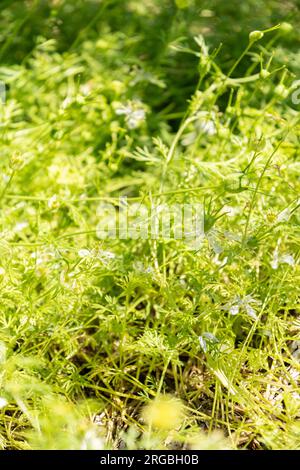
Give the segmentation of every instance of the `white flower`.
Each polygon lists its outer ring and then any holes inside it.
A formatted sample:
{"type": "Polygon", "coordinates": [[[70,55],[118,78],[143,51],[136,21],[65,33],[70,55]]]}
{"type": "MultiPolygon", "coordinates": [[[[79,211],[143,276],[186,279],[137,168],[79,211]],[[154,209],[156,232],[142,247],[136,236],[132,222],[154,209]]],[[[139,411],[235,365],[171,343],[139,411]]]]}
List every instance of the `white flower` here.
{"type": "Polygon", "coordinates": [[[3,276],[5,273],[6,272],[4,268],[2,267],[0,267],[0,276],[3,276]]]}
{"type": "Polygon", "coordinates": [[[6,346],[4,342],[0,341],[0,364],[3,364],[6,360],[6,356],[7,350],[6,346]]]}
{"type": "Polygon", "coordinates": [[[96,258],[102,260],[102,261],[110,259],[114,259],[116,256],[115,254],[109,251],[101,250],[97,250],[95,249],[91,250],[83,248],[78,251],[78,256],[79,254],[80,258],[96,258]]]}
{"type": "Polygon", "coordinates": [[[208,344],[215,344],[219,342],[219,341],[213,334],[208,332],[204,332],[201,336],[198,337],[201,349],[205,352],[207,352],[208,348],[208,344]]]}
{"type": "Polygon", "coordinates": [[[138,261],[134,263],[134,266],[136,270],[142,273],[146,273],[149,274],[154,272],[153,268],[150,266],[146,266],[140,261],[138,261]]]}
{"type": "Polygon", "coordinates": [[[219,244],[217,238],[217,231],[214,229],[212,229],[207,232],[206,232],[205,236],[210,246],[216,255],[223,253],[223,249],[219,244]]]}
{"type": "Polygon", "coordinates": [[[137,128],[145,118],[145,111],[142,109],[134,111],[128,116],[127,117],[127,123],[129,128],[132,129],[137,128]]]}
{"type": "Polygon", "coordinates": [[[278,244],[274,251],[273,256],[273,258],[270,264],[273,269],[277,269],[280,263],[281,264],[288,264],[289,266],[293,266],[295,265],[295,261],[293,256],[289,254],[287,254],[279,255],[278,244]]]}
{"type": "Polygon", "coordinates": [[[113,259],[117,256],[115,254],[109,251],[101,250],[99,250],[98,253],[98,257],[103,258],[109,259],[113,259]]]}
{"type": "Polygon", "coordinates": [[[50,198],[49,199],[47,203],[49,209],[54,209],[58,208],[59,204],[57,195],[56,194],[54,195],[50,198]]]}
{"type": "Polygon", "coordinates": [[[0,409],[5,408],[3,407],[7,406],[8,402],[7,401],[4,397],[0,397],[0,409]]]}
{"type": "Polygon", "coordinates": [[[278,222],[284,222],[288,221],[291,216],[291,210],[288,208],[286,208],[277,215],[276,220],[278,222]]]}
{"type": "Polygon", "coordinates": [[[61,104],[62,109],[66,109],[67,108],[72,104],[74,100],[71,96],[67,97],[63,100],[62,105],[61,104]]]}
{"type": "Polygon", "coordinates": [[[215,265],[216,263],[216,265],[224,267],[227,263],[228,259],[228,257],[224,257],[224,259],[222,260],[219,259],[219,254],[216,254],[213,258],[212,260],[215,265]]]}
{"type": "Polygon", "coordinates": [[[127,125],[130,129],[134,129],[140,126],[140,125],[145,119],[146,113],[139,102],[133,102],[132,104],[128,104],[120,107],[116,109],[116,114],[119,115],[124,115],[127,125]]]}
{"type": "Polygon", "coordinates": [[[10,176],[6,174],[2,174],[2,178],[4,183],[6,183],[10,180],[10,176]]]}
{"type": "Polygon", "coordinates": [[[240,307],[239,303],[235,305],[232,305],[229,309],[230,314],[233,315],[237,315],[239,313],[240,307]]]}
{"type": "Polygon", "coordinates": [[[288,254],[283,254],[285,255],[282,255],[280,259],[281,263],[283,263],[287,264],[291,266],[294,266],[295,265],[295,261],[293,256],[288,254]]]}
{"type": "Polygon", "coordinates": [[[31,256],[31,258],[35,259],[35,264],[38,265],[42,264],[44,261],[45,260],[41,257],[38,257],[36,253],[32,253],[31,256]]]}
{"type": "Polygon", "coordinates": [[[90,257],[92,254],[90,250],[86,249],[80,249],[78,252],[79,257],[82,258],[90,257]]]}
{"type": "Polygon", "coordinates": [[[77,287],[77,280],[73,278],[76,274],[74,271],[70,272],[62,271],[60,274],[60,282],[62,286],[68,289],[76,289],[77,287]]]}
{"type": "Polygon", "coordinates": [[[132,110],[131,106],[124,106],[116,109],[116,114],[119,115],[129,115],[132,111],[132,110]]]}
{"type": "Polygon", "coordinates": [[[21,326],[27,325],[25,324],[27,323],[29,319],[27,315],[23,315],[24,316],[21,316],[19,323],[20,323],[20,327],[21,326]]]}
{"type": "Polygon", "coordinates": [[[56,257],[56,252],[50,249],[45,249],[47,250],[35,252],[31,253],[30,257],[34,260],[35,260],[35,265],[37,266],[48,263],[50,261],[54,258],[56,257]]]}
{"type": "Polygon", "coordinates": [[[92,429],[86,432],[83,438],[80,448],[80,450],[102,450],[104,446],[103,447],[103,442],[101,438],[97,436],[96,432],[92,429]]]}
{"type": "Polygon", "coordinates": [[[221,212],[223,215],[223,213],[227,215],[228,217],[232,217],[236,216],[239,212],[239,208],[228,205],[224,205],[221,212]]]}
{"type": "Polygon", "coordinates": [[[85,83],[80,86],[80,90],[81,92],[84,96],[88,96],[90,93],[92,88],[90,83],[85,83]]]}
{"type": "Polygon", "coordinates": [[[289,348],[293,357],[297,360],[300,361],[300,341],[298,340],[293,340],[289,346],[289,348]]]}
{"type": "Polygon", "coordinates": [[[27,223],[29,222],[19,222],[14,226],[13,231],[16,232],[20,232],[26,228],[27,228],[29,224],[27,223]]]}
{"type": "Polygon", "coordinates": [[[276,247],[273,254],[273,258],[270,264],[273,269],[277,269],[279,264],[278,247],[276,247]]]}
{"type": "Polygon", "coordinates": [[[258,305],[262,304],[261,303],[261,302],[253,298],[249,295],[247,295],[244,297],[236,296],[232,302],[228,303],[221,308],[224,310],[228,310],[231,315],[236,315],[243,311],[250,317],[255,320],[258,318],[254,309],[251,304],[258,305]]]}
{"type": "Polygon", "coordinates": [[[241,235],[233,233],[228,231],[224,231],[223,234],[225,237],[226,238],[231,241],[240,242],[242,238],[241,235]]]}
{"type": "Polygon", "coordinates": [[[199,130],[207,134],[208,135],[212,135],[216,134],[216,127],[215,123],[216,115],[213,111],[213,113],[205,112],[200,112],[198,113],[199,119],[199,121],[197,121],[195,126],[197,130],[199,130]]]}
{"type": "Polygon", "coordinates": [[[205,133],[210,136],[216,134],[216,127],[214,121],[210,119],[203,119],[199,124],[200,129],[205,133]]]}
{"type": "Polygon", "coordinates": [[[199,341],[201,349],[205,352],[207,352],[207,344],[204,338],[202,337],[204,336],[199,336],[199,341]]]}

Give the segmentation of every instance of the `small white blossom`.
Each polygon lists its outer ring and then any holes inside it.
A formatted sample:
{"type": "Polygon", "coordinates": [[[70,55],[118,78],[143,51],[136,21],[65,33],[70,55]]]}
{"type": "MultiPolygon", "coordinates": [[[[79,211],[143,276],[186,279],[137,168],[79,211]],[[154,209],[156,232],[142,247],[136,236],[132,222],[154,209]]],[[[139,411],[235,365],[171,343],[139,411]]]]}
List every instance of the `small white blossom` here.
{"type": "Polygon", "coordinates": [[[212,229],[207,232],[206,232],[205,236],[210,246],[216,255],[221,254],[223,251],[223,249],[219,243],[217,239],[217,231],[213,229],[212,229]]]}
{"type": "Polygon", "coordinates": [[[126,116],[130,114],[132,111],[132,110],[131,106],[124,106],[116,109],[116,114],[119,115],[126,115],[126,116]]]}
{"type": "Polygon", "coordinates": [[[279,253],[278,246],[274,249],[273,258],[270,264],[273,269],[277,269],[280,263],[281,264],[288,264],[289,266],[293,266],[295,265],[295,261],[293,256],[289,254],[287,254],[279,255],[279,253]]]}
{"type": "Polygon", "coordinates": [[[90,83],[85,83],[80,86],[80,90],[81,92],[84,96],[88,96],[90,93],[92,88],[90,83]]]}
{"type": "Polygon", "coordinates": [[[208,344],[215,344],[219,342],[219,340],[213,334],[208,332],[204,332],[200,337],[199,335],[199,342],[201,349],[205,352],[207,352],[208,348],[208,344]]]}
{"type": "Polygon", "coordinates": [[[24,315],[20,317],[20,322],[19,320],[20,326],[22,326],[26,325],[26,322],[27,324],[29,319],[27,315],[24,315]]]}
{"type": "Polygon", "coordinates": [[[20,232],[26,228],[27,228],[29,224],[28,223],[28,222],[23,221],[25,222],[19,222],[14,226],[13,231],[16,232],[20,232]]]}
{"type": "Polygon", "coordinates": [[[2,178],[4,183],[6,183],[10,180],[10,176],[6,174],[2,174],[2,178]]]}
{"type": "Polygon", "coordinates": [[[68,96],[70,97],[66,97],[63,101],[61,106],[63,110],[67,108],[73,103],[74,99],[75,98],[68,96]]]}
{"type": "Polygon", "coordinates": [[[127,117],[127,122],[128,126],[130,129],[134,129],[138,127],[145,118],[145,111],[141,109],[139,110],[134,111],[128,116],[127,117]]]}
{"type": "Polygon", "coordinates": [[[208,135],[211,136],[216,134],[216,127],[214,121],[210,119],[202,119],[204,120],[200,121],[199,126],[202,131],[208,135]]]}
{"type": "Polygon", "coordinates": [[[205,352],[207,352],[207,344],[204,338],[202,337],[204,336],[199,336],[199,341],[201,349],[205,352]]]}
{"type": "Polygon", "coordinates": [[[3,364],[6,360],[6,356],[7,350],[6,346],[4,342],[0,341],[0,364],[3,364]]]}
{"type": "Polygon", "coordinates": [[[238,304],[234,305],[232,305],[229,309],[230,314],[233,315],[237,315],[239,313],[240,309],[240,305],[238,304]]]}
{"type": "Polygon", "coordinates": [[[275,249],[273,254],[273,258],[270,264],[273,269],[277,269],[279,264],[278,247],[275,248],[277,249],[275,249]]]}
{"type": "Polygon", "coordinates": [[[276,220],[278,222],[285,222],[289,220],[291,216],[291,210],[288,208],[286,208],[277,215],[276,220]]]}
{"type": "Polygon", "coordinates": [[[241,235],[230,232],[225,230],[223,233],[224,237],[231,241],[240,242],[242,238],[241,235]]]}
{"type": "Polygon", "coordinates": [[[49,199],[47,203],[49,209],[56,209],[59,205],[58,198],[56,194],[49,198],[49,199]]]}
{"type": "Polygon", "coordinates": [[[114,259],[116,256],[115,254],[109,251],[93,249],[91,250],[85,248],[78,250],[78,255],[82,258],[95,258],[102,260],[102,261],[110,259],[114,259]]]}
{"type": "Polygon", "coordinates": [[[73,271],[71,272],[62,271],[60,274],[60,282],[63,287],[70,289],[76,289],[77,287],[77,280],[73,278],[76,274],[77,273],[73,271]]]}
{"type": "Polygon", "coordinates": [[[300,361],[300,341],[298,340],[293,340],[289,346],[289,348],[293,357],[297,360],[300,361]]]}
{"type": "Polygon", "coordinates": [[[0,397],[0,409],[5,408],[3,407],[7,406],[8,402],[7,401],[4,397],[0,397]]]}
{"type": "Polygon", "coordinates": [[[134,266],[136,270],[142,273],[148,273],[146,274],[154,273],[154,271],[152,267],[150,266],[146,266],[140,261],[138,261],[134,263],[134,266]]]}
{"type": "Polygon", "coordinates": [[[244,297],[236,296],[233,300],[232,302],[228,303],[221,308],[224,310],[228,310],[231,315],[236,315],[240,313],[240,312],[244,312],[250,317],[255,320],[258,318],[254,309],[252,305],[257,305],[257,306],[261,304],[261,302],[253,298],[249,295],[247,295],[244,297]]]}
{"type": "Polygon", "coordinates": [[[223,215],[223,213],[227,215],[228,217],[232,217],[236,216],[239,212],[239,208],[228,205],[224,205],[224,206],[221,212],[223,215]]]}
{"type": "Polygon", "coordinates": [[[219,254],[216,254],[213,258],[212,260],[215,265],[216,263],[216,265],[224,267],[227,263],[228,259],[228,257],[224,257],[224,259],[222,260],[219,259],[219,254]]]}
{"type": "Polygon", "coordinates": [[[78,252],[79,257],[82,258],[90,257],[92,256],[92,252],[90,250],[86,249],[80,249],[78,252]]]}
{"type": "Polygon", "coordinates": [[[139,103],[140,102],[135,102],[135,103],[122,106],[116,109],[116,114],[119,115],[124,115],[127,126],[131,129],[134,129],[140,126],[140,125],[145,119],[146,113],[139,103]]]}
{"type": "Polygon", "coordinates": [[[85,434],[81,444],[80,450],[102,450],[104,446],[103,447],[103,442],[101,438],[98,436],[94,430],[88,430],[85,434]]]}
{"type": "Polygon", "coordinates": [[[215,122],[216,116],[214,112],[212,113],[204,112],[200,112],[198,113],[199,117],[199,121],[196,122],[196,129],[201,131],[210,136],[216,134],[216,126],[215,122]]]}
{"type": "Polygon", "coordinates": [[[50,249],[45,249],[47,250],[35,252],[31,253],[30,257],[35,260],[35,265],[37,266],[48,263],[50,261],[57,256],[55,252],[56,251],[54,251],[50,249]]]}
{"type": "Polygon", "coordinates": [[[115,254],[109,251],[101,250],[99,250],[98,253],[98,257],[103,258],[109,259],[113,259],[117,256],[115,254]]]}
{"type": "Polygon", "coordinates": [[[281,263],[283,263],[287,264],[291,266],[294,266],[295,265],[295,261],[293,256],[288,254],[283,254],[285,255],[282,255],[280,259],[281,263]]]}

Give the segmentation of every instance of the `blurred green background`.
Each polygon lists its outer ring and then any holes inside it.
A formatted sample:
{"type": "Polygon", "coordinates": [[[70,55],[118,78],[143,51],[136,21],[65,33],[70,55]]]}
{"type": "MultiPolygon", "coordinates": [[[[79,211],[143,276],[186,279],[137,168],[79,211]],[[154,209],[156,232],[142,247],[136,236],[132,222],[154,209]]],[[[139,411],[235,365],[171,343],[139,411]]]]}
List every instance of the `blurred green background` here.
{"type": "MultiPolygon", "coordinates": [[[[108,32],[118,32],[131,39],[122,52],[126,61],[133,56],[135,65],[139,61],[142,67],[159,74],[167,84],[164,103],[159,100],[162,107],[171,98],[184,107],[198,79],[197,67],[198,59],[191,54],[172,54],[170,46],[174,41],[195,49],[194,37],[199,34],[203,35],[211,51],[222,43],[217,59],[224,70],[229,69],[233,62],[240,54],[247,43],[249,31],[268,28],[284,21],[292,24],[294,33],[286,35],[280,39],[280,45],[276,49],[275,60],[281,65],[287,62],[292,71],[299,76],[300,68],[299,38],[300,12],[298,0],[283,2],[272,0],[231,0],[227,2],[223,0],[138,0],[34,0],[22,1],[3,0],[1,4],[0,23],[0,64],[20,63],[24,61],[40,39],[56,39],[58,52],[69,51],[78,47],[89,38],[93,40],[108,32]],[[181,91],[179,96],[178,89],[179,85],[181,91]]],[[[236,73],[242,75],[247,65],[247,59],[236,73]]]]}

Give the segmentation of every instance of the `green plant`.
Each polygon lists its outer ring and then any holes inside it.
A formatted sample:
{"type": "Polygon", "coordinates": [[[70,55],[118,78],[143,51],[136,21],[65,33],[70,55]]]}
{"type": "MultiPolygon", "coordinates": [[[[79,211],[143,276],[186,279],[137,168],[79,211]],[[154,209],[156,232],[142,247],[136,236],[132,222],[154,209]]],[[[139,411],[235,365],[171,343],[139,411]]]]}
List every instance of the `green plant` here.
{"type": "Polygon", "coordinates": [[[275,16],[277,2],[255,2],[259,10],[267,3],[277,27],[240,14],[251,9],[253,1],[243,2],[235,12],[231,11],[236,2],[212,2],[206,10],[196,1],[132,1],[75,2],[65,1],[27,2],[19,10],[15,2],[7,2],[0,16],[5,32],[0,42],[0,79],[7,85],[6,102],[0,105],[1,141],[0,219],[1,223],[0,258],[0,447],[9,449],[48,448],[171,448],[175,446],[195,448],[299,448],[299,287],[299,115],[289,96],[299,64],[295,50],[288,50],[288,64],[284,63],[282,49],[295,35],[288,23],[277,24],[294,10],[275,16]],[[105,219],[104,204],[111,203],[120,214],[125,197],[128,204],[143,204],[147,209],[164,204],[187,204],[203,206],[204,234],[194,250],[183,238],[98,238],[98,223],[105,219]],[[228,40],[228,22],[218,29],[217,23],[224,13],[234,20],[234,35],[228,40]],[[174,426],[164,426],[168,419],[174,418],[174,426]],[[218,47],[220,36],[224,38],[224,49],[218,47]],[[205,20],[211,29],[203,31],[205,20]]]}

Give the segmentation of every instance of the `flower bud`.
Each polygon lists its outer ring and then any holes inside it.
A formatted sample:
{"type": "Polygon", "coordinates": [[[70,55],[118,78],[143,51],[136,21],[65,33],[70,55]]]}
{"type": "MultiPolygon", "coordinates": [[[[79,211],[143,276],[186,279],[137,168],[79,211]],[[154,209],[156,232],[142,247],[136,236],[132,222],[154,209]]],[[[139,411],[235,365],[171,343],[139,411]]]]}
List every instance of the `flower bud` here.
{"type": "Polygon", "coordinates": [[[56,194],[55,194],[51,197],[50,197],[47,203],[49,209],[51,210],[55,210],[59,208],[60,204],[60,203],[56,194]]]}
{"type": "Polygon", "coordinates": [[[265,79],[269,77],[270,76],[270,72],[268,70],[264,69],[263,68],[260,72],[260,74],[259,74],[261,79],[265,79]]]}
{"type": "Polygon", "coordinates": [[[281,23],[280,27],[280,31],[281,31],[286,34],[292,31],[293,30],[293,26],[289,23],[288,22],[284,22],[282,23],[281,23]]]}
{"type": "Polygon", "coordinates": [[[231,134],[230,129],[229,129],[226,127],[221,127],[218,131],[219,136],[222,138],[226,138],[230,137],[231,134]]]}
{"type": "Polygon", "coordinates": [[[275,93],[279,98],[286,99],[289,93],[288,89],[282,84],[278,84],[280,85],[277,85],[274,91],[275,91],[275,93]]]}
{"type": "Polygon", "coordinates": [[[261,39],[264,35],[265,34],[261,31],[257,30],[250,32],[249,37],[249,43],[253,43],[261,39]]]}
{"type": "Polygon", "coordinates": [[[232,106],[227,106],[226,111],[227,114],[232,115],[236,114],[236,111],[234,107],[232,106]]]}
{"type": "Polygon", "coordinates": [[[12,170],[16,170],[22,168],[22,167],[24,163],[24,159],[22,155],[18,152],[16,152],[11,156],[10,160],[9,165],[12,170]]]}

